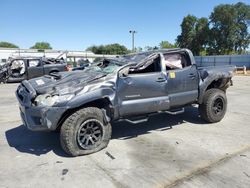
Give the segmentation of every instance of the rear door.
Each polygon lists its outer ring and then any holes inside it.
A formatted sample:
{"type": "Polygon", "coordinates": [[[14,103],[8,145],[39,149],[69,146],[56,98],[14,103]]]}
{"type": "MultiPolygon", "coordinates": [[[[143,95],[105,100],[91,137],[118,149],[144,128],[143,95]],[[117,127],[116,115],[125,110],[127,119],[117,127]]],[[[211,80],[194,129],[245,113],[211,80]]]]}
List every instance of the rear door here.
{"type": "MultiPolygon", "coordinates": [[[[188,54],[184,53],[180,54],[181,69],[177,64],[176,68],[171,67],[173,68],[166,67],[167,78],[168,80],[167,89],[170,101],[170,106],[173,107],[177,107],[194,102],[198,97],[198,93],[199,77],[196,65],[192,65],[188,54]]],[[[165,54],[164,57],[168,56],[168,54],[165,54]]]]}
{"type": "Polygon", "coordinates": [[[28,59],[27,61],[28,79],[29,79],[42,76],[44,75],[44,70],[42,61],[39,59],[28,59]]]}
{"type": "Polygon", "coordinates": [[[155,61],[152,65],[148,66],[144,71],[131,73],[126,76],[119,76],[118,81],[117,95],[118,99],[119,111],[120,116],[125,116],[134,115],[145,114],[162,110],[167,110],[169,107],[169,99],[166,91],[167,83],[165,74],[161,71],[160,58],[155,61]],[[160,69],[156,68],[160,66],[160,69]]]}

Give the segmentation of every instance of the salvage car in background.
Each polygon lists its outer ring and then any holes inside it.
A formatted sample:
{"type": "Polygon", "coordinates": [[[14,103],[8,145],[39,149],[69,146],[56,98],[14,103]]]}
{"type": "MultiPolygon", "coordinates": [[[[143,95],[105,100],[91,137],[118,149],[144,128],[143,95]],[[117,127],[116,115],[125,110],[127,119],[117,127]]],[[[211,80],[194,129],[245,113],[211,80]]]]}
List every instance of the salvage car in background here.
{"type": "Polygon", "coordinates": [[[63,59],[57,59],[41,57],[18,57],[16,58],[11,58],[7,64],[8,64],[8,75],[7,82],[19,82],[26,79],[28,80],[29,79],[42,76],[47,74],[59,72],[68,70],[67,64],[65,63],[63,59]]]}
{"type": "Polygon", "coordinates": [[[0,85],[2,83],[6,83],[8,79],[9,76],[8,71],[9,67],[7,63],[3,64],[1,64],[0,67],[0,85]]]}
{"type": "Polygon", "coordinates": [[[198,104],[201,117],[206,121],[212,123],[221,121],[226,113],[227,106],[226,89],[232,84],[231,79],[233,75],[234,67],[208,67],[198,68],[195,63],[192,53],[186,49],[167,49],[155,51],[146,52],[110,59],[105,59],[103,62],[87,67],[82,71],[64,72],[23,81],[17,89],[16,95],[19,102],[21,118],[24,124],[28,129],[36,131],[48,131],[60,130],[60,137],[62,148],[70,155],[75,156],[88,154],[96,152],[106,147],[110,141],[112,131],[111,122],[123,120],[132,123],[140,123],[147,120],[151,114],[160,113],[165,113],[176,114],[184,112],[184,107],[194,104],[198,104]]]}

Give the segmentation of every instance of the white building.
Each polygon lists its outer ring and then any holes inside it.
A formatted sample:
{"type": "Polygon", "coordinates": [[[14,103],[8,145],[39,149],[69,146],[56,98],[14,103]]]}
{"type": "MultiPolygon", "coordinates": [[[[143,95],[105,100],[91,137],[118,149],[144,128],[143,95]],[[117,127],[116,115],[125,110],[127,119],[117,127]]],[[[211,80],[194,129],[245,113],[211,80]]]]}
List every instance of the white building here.
{"type": "Polygon", "coordinates": [[[33,57],[40,57],[59,58],[63,58],[68,62],[73,62],[77,63],[80,60],[88,60],[89,62],[93,62],[95,58],[110,57],[115,57],[115,55],[108,55],[94,54],[93,52],[87,51],[75,51],[55,50],[47,50],[29,49],[9,48],[0,48],[0,63],[6,63],[9,58],[12,57],[28,57],[26,56],[33,57]]]}

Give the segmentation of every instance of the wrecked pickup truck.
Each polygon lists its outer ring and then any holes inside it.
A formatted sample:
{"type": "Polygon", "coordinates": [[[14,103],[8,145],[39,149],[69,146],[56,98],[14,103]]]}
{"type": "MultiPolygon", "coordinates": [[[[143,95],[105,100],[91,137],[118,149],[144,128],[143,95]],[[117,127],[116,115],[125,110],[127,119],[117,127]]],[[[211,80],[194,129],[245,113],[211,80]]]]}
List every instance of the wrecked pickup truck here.
{"type": "Polygon", "coordinates": [[[224,117],[227,107],[226,89],[231,85],[231,79],[233,75],[233,67],[213,68],[198,68],[195,63],[192,53],[186,49],[167,49],[162,50],[146,52],[124,56],[112,59],[106,59],[102,62],[88,67],[82,71],[64,72],[52,75],[48,75],[22,82],[17,89],[16,94],[19,103],[21,115],[24,124],[28,129],[36,131],[48,130],[51,131],[60,130],[60,139],[62,148],[72,156],[76,156],[88,154],[99,151],[107,146],[111,137],[111,122],[123,120],[132,123],[140,123],[147,120],[147,117],[156,113],[166,113],[177,114],[183,111],[183,107],[194,104],[198,104],[201,117],[209,123],[219,122],[224,117]]]}
{"type": "Polygon", "coordinates": [[[7,64],[8,64],[8,71],[6,77],[6,81],[9,82],[20,82],[26,79],[30,79],[42,76],[48,74],[54,73],[62,71],[67,71],[68,69],[67,65],[63,59],[59,59],[40,57],[14,57],[16,58],[11,58],[7,64]]]}

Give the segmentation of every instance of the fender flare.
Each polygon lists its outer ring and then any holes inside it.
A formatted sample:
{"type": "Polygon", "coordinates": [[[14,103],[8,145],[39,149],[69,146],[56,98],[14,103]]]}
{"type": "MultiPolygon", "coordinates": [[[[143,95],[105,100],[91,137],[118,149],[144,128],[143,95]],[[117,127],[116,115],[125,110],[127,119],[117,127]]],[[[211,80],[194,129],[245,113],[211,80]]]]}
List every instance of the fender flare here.
{"type": "Polygon", "coordinates": [[[228,88],[226,87],[225,87],[229,82],[230,84],[230,81],[232,77],[231,75],[220,72],[220,73],[213,74],[208,76],[208,77],[203,80],[203,82],[200,82],[199,88],[199,92],[198,103],[201,104],[203,100],[203,97],[208,87],[215,81],[222,80],[222,84],[217,88],[224,88],[224,90],[228,88]]]}

